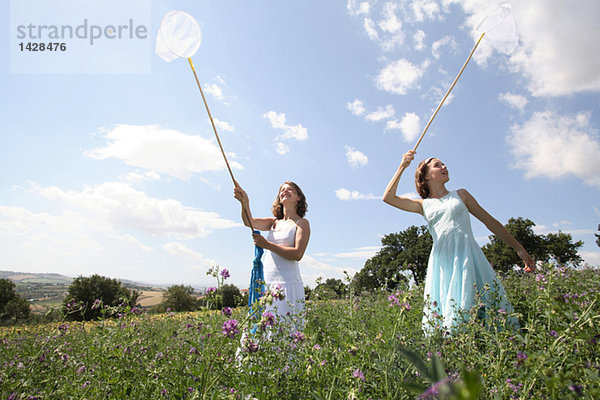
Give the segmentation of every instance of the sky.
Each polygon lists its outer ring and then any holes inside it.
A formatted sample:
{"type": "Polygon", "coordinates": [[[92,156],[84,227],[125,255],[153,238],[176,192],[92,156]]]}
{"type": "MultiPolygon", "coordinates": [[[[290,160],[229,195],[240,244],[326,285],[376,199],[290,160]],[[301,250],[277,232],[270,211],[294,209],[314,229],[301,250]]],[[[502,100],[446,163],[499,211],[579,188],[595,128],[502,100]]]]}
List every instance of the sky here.
{"type": "MultiPolygon", "coordinates": [[[[472,0],[330,1],[237,1],[132,0],[126,1],[64,0],[11,0],[0,5],[0,46],[5,55],[0,64],[0,168],[0,270],[57,273],[75,277],[95,274],[153,284],[215,285],[206,273],[213,264],[230,270],[230,283],[247,288],[255,249],[248,229],[242,225],[239,205],[187,59],[165,62],[153,52],[161,18],[172,9],[185,11],[198,21],[203,41],[192,59],[236,179],[249,194],[253,215],[268,217],[280,184],[289,180],[298,183],[307,197],[311,237],[300,267],[304,283],[314,288],[316,279],[352,277],[379,249],[383,235],[426,224],[422,216],[401,211],[383,203],[380,198],[402,157],[414,144],[475,44],[478,24],[505,2],[472,0]],[[87,36],[50,38],[50,29],[36,31],[40,26],[80,26],[87,20],[87,36]],[[66,51],[21,51],[20,43],[65,42],[66,51]],[[131,23],[118,38],[110,26],[131,23]],[[106,30],[93,43],[91,24],[106,30]],[[35,27],[19,37],[18,25],[35,27]]],[[[509,54],[500,53],[485,36],[418,148],[416,161],[435,156],[446,162],[450,175],[449,189],[466,188],[490,214],[503,223],[520,216],[534,221],[536,234],[563,231],[584,242],[579,253],[588,265],[600,266],[600,249],[595,243],[600,217],[600,1],[521,0],[510,3],[519,45],[509,54]]],[[[400,181],[398,193],[416,197],[412,165],[400,181]]],[[[475,239],[483,246],[491,233],[473,217],[475,239]]]]}

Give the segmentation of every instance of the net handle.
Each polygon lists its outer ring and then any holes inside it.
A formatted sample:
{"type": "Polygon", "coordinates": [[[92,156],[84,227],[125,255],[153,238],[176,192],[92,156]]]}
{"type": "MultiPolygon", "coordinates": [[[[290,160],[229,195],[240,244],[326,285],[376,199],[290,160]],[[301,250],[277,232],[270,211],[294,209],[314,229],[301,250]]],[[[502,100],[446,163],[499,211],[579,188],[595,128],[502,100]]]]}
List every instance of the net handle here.
{"type": "MultiPolygon", "coordinates": [[[[213,119],[206,100],[197,75],[195,69],[194,65],[191,58],[187,58],[190,66],[193,72],[197,85],[199,89],[206,109],[216,138],[222,155],[224,159],[230,176],[233,182],[234,186],[239,186],[235,179],[231,168],[225,153],[221,142],[213,119]]],[[[250,226],[251,232],[255,231],[252,224],[252,221],[246,208],[242,207],[244,214],[246,217],[250,226]]]]}
{"type": "Polygon", "coordinates": [[[413,152],[416,152],[416,150],[432,122],[436,115],[455,85],[469,62],[471,58],[478,46],[485,34],[485,32],[480,35],[478,40],[475,44],[460,71],[454,80],[452,84],[439,104],[424,129],[413,149],[413,152]]]}

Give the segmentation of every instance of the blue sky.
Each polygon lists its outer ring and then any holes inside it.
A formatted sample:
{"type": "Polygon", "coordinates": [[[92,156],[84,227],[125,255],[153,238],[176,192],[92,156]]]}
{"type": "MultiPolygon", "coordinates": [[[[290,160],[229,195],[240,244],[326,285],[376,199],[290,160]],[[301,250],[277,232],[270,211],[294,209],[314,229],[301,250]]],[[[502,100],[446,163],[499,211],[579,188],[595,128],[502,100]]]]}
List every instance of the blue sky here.
{"type": "MultiPolygon", "coordinates": [[[[403,154],[413,145],[472,48],[478,34],[473,28],[502,2],[466,0],[340,1],[128,1],[119,9],[90,0],[70,9],[68,0],[45,2],[51,12],[30,14],[33,24],[77,24],[87,17],[91,23],[106,24],[134,18],[149,27],[146,40],[101,40],[86,48],[85,59],[77,57],[81,41],[69,41],[70,54],[19,54],[14,24],[28,9],[11,10],[11,3],[2,3],[0,45],[5,53],[0,70],[1,149],[0,206],[0,269],[27,272],[54,272],[73,276],[94,274],[158,284],[210,285],[207,268],[215,264],[231,270],[233,284],[247,288],[254,248],[247,228],[241,225],[240,210],[191,71],[185,58],[167,63],[154,54],[154,43],[162,15],[173,9],[185,10],[197,20],[202,30],[202,46],[192,58],[237,180],[247,190],[255,216],[268,216],[279,185],[286,180],[297,181],[307,196],[312,236],[300,269],[305,283],[313,287],[317,276],[342,278],[344,270],[353,275],[378,251],[382,235],[424,224],[422,217],[387,207],[380,199],[403,154]]],[[[419,147],[417,160],[436,155],[449,166],[451,189],[467,188],[482,206],[504,224],[513,216],[534,220],[537,233],[567,232],[585,243],[579,252],[589,265],[600,265],[600,250],[594,240],[600,220],[600,53],[600,3],[593,1],[522,0],[511,3],[519,34],[519,46],[511,55],[498,54],[485,38],[419,147]]],[[[415,193],[412,168],[398,186],[401,193],[415,193]]],[[[475,236],[483,245],[490,234],[480,222],[472,218],[475,236]]]]}

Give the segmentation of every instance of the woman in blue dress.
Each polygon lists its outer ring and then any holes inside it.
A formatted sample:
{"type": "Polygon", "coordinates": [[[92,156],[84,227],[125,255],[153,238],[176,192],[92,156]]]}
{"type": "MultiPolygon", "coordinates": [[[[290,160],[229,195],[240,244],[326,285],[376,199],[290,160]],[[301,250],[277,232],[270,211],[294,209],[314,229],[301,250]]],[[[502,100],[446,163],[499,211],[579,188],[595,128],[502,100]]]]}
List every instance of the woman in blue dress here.
{"type": "MultiPolygon", "coordinates": [[[[397,195],[397,187],[403,172],[411,163],[416,152],[410,150],[403,157],[400,165],[387,187],[383,197],[384,202],[402,210],[422,214],[427,222],[429,231],[434,242],[428,263],[424,292],[426,303],[423,320],[423,329],[429,334],[440,318],[442,327],[450,329],[462,320],[461,313],[468,312],[475,304],[476,292],[480,292],[481,299],[486,305],[502,309],[509,315],[513,310],[506,297],[505,291],[474,237],[471,229],[469,213],[473,214],[479,220],[494,234],[514,249],[525,264],[525,271],[532,272],[535,266],[534,261],[521,244],[508,232],[504,226],[481,207],[470,193],[465,189],[450,191],[444,186],[449,180],[448,170],[441,160],[431,157],[421,162],[415,171],[415,184],[421,199],[414,199],[397,195]],[[489,289],[484,290],[485,284],[489,284],[489,289]]],[[[517,328],[518,322],[513,318],[508,321],[517,328]]]]}

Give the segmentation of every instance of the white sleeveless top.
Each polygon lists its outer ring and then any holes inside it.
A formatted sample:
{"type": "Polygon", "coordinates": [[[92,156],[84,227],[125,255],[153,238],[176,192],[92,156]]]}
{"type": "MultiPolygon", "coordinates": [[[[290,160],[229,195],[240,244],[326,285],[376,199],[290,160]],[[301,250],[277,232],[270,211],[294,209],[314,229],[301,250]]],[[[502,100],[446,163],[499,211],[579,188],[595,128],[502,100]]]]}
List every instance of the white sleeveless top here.
{"type": "MultiPolygon", "coordinates": [[[[273,283],[290,284],[303,284],[300,273],[298,261],[287,259],[267,250],[264,255],[263,260],[264,275],[266,283],[269,285],[273,283]]],[[[277,220],[275,226],[271,228],[267,236],[267,240],[276,244],[289,247],[293,247],[295,243],[295,237],[297,226],[293,220],[277,220]]]]}

